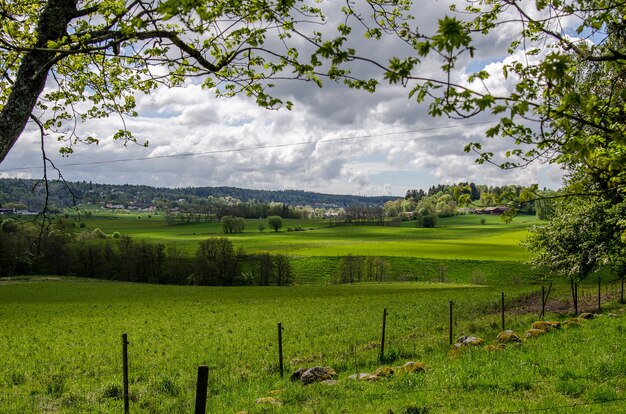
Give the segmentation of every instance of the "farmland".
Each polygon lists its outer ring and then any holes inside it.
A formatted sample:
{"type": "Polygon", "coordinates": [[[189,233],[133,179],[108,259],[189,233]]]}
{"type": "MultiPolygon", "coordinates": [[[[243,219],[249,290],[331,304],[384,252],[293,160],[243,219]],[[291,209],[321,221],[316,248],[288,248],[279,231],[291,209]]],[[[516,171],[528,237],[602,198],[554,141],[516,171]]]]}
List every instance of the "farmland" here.
{"type": "Polygon", "coordinates": [[[519,216],[513,223],[505,224],[496,216],[461,216],[441,219],[436,229],[415,228],[412,221],[404,222],[402,227],[329,227],[324,220],[285,220],[284,228],[279,232],[257,230],[258,224],[265,220],[248,220],[245,233],[225,236],[219,223],[204,223],[168,226],[160,216],[109,215],[84,220],[88,229],[99,228],[108,234],[118,231],[132,236],[177,246],[191,253],[195,250],[197,242],[210,237],[229,237],[235,245],[251,252],[278,252],[299,256],[342,256],[348,254],[360,255],[403,256],[445,259],[457,259],[519,261],[528,259],[528,254],[520,244],[529,226],[537,222],[535,216],[519,216]],[[307,230],[288,232],[287,228],[299,227],[307,230]],[[482,217],[487,221],[484,225],[479,224],[482,217]]]}
{"type": "MultiPolygon", "coordinates": [[[[398,412],[407,407],[424,407],[432,412],[495,412],[613,400],[624,397],[626,359],[623,347],[626,331],[626,317],[604,318],[499,351],[471,350],[456,357],[448,357],[448,301],[455,301],[455,336],[465,334],[479,335],[492,343],[499,328],[499,289],[445,284],[367,284],[350,286],[269,288],[250,287],[228,288],[161,286],[64,279],[59,281],[3,282],[0,288],[0,347],[5,350],[0,371],[0,412],[119,412],[121,408],[121,333],[128,333],[132,403],[132,412],[193,412],[196,367],[204,363],[210,367],[208,412],[348,412],[398,412]],[[386,352],[387,364],[396,365],[413,360],[425,361],[433,369],[425,373],[401,375],[375,383],[352,382],[346,378],[356,372],[370,372],[377,367],[382,309],[389,310],[386,352]],[[278,377],[276,327],[278,321],[284,325],[284,347],[287,372],[302,366],[325,365],[335,368],[340,382],[336,386],[315,385],[307,387],[278,377]],[[255,399],[269,395],[275,389],[283,405],[269,408],[255,404],[255,399]],[[594,349],[594,360],[589,360],[587,349],[594,349]],[[458,398],[446,398],[452,388],[458,398]]],[[[512,309],[524,302],[536,288],[530,285],[507,288],[508,305],[512,309]]],[[[511,311],[506,320],[507,326],[522,332],[537,317],[511,311]]],[[[567,290],[560,286],[555,293],[563,297],[567,290]]]]}
{"type": "MultiPolygon", "coordinates": [[[[325,227],[321,221],[286,222],[285,227],[303,227],[304,231],[259,232],[252,220],[246,232],[228,236],[235,244],[253,252],[284,252],[292,256],[295,270],[301,274],[296,287],[213,287],[146,285],[75,278],[33,277],[0,280],[0,349],[5,350],[0,368],[0,413],[48,412],[52,413],[121,412],[121,333],[129,334],[131,413],[176,413],[193,411],[197,366],[209,367],[209,413],[312,413],[517,412],[527,410],[563,409],[584,403],[590,412],[619,412],[619,401],[626,398],[625,317],[618,303],[615,283],[603,288],[603,310],[616,316],[603,316],[542,337],[489,352],[482,347],[449,356],[449,303],[453,302],[453,336],[477,335],[492,345],[501,327],[501,293],[505,292],[505,326],[522,334],[538,316],[539,278],[523,261],[528,257],[520,243],[535,218],[520,217],[508,225],[490,216],[483,225],[475,215],[440,220],[436,229],[416,229],[407,222],[401,227],[325,227]],[[397,279],[412,282],[366,283],[326,286],[340,258],[345,254],[383,256],[397,279]],[[338,384],[303,386],[287,379],[293,369],[317,365],[331,366],[337,373],[338,384]],[[400,373],[374,383],[349,380],[351,374],[373,371],[384,364],[396,367],[410,361],[422,361],[430,367],[425,373],[400,373]],[[286,378],[279,377],[276,328],[279,321],[283,327],[286,378]],[[379,361],[382,309],[388,310],[384,363],[379,361]],[[257,398],[273,397],[277,405],[256,404],[257,398]]],[[[198,241],[224,235],[218,223],[169,226],[158,217],[99,216],[84,221],[87,232],[99,228],[109,234],[117,232],[185,248],[191,256],[198,241]]],[[[549,309],[561,311],[547,316],[564,322],[571,310],[568,284],[555,282],[549,309]]],[[[582,309],[593,310],[595,281],[581,287],[582,309]]]]}

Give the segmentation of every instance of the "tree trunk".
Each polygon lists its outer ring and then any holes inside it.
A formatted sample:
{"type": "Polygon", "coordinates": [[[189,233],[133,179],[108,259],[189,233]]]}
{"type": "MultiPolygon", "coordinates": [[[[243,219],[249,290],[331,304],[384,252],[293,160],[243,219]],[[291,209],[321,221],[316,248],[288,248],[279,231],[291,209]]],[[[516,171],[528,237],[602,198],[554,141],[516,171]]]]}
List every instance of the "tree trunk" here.
{"type": "Polygon", "coordinates": [[[0,163],[2,162],[22,133],[31,115],[39,96],[43,90],[46,82],[48,73],[58,56],[57,52],[45,51],[48,42],[58,40],[65,36],[67,26],[77,11],[76,6],[77,0],[48,0],[39,20],[37,28],[37,42],[33,50],[25,53],[22,59],[9,96],[5,105],[0,112],[0,163]]]}

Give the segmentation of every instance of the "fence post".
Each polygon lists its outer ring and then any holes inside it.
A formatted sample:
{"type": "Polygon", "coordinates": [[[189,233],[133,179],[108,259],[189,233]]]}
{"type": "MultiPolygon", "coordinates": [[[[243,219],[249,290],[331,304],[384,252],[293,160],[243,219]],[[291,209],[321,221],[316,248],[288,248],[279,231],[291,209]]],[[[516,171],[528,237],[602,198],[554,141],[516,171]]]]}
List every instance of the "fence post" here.
{"type": "Polygon", "coordinates": [[[575,297],[574,302],[575,310],[575,314],[577,315],[579,314],[578,309],[578,287],[577,283],[574,283],[574,287],[575,297]]]}
{"type": "Polygon", "coordinates": [[[598,312],[601,312],[601,278],[599,275],[598,280],[598,312]]]}
{"type": "Polygon", "coordinates": [[[542,285],[542,303],[541,314],[541,318],[544,318],[545,316],[545,306],[546,302],[545,295],[545,285],[542,285]]]}
{"type": "Polygon", "coordinates": [[[123,394],[124,414],[129,414],[129,390],[128,367],[128,345],[127,334],[123,332],[122,336],[122,340],[123,376],[123,394]]]}
{"type": "Polygon", "coordinates": [[[207,395],[208,383],[208,373],[209,367],[204,365],[198,367],[195,408],[195,414],[205,414],[206,412],[207,395]]]}
{"type": "Polygon", "coordinates": [[[502,292],[501,297],[501,303],[502,329],[504,332],[505,328],[505,296],[504,292],[502,292]]]}
{"type": "Polygon", "coordinates": [[[385,338],[386,322],[387,312],[387,308],[384,308],[382,324],[381,344],[380,349],[380,354],[379,359],[382,364],[384,361],[384,356],[385,338]]]}
{"type": "Polygon", "coordinates": [[[279,361],[279,365],[280,375],[282,379],[284,377],[283,356],[282,336],[282,332],[283,328],[281,323],[278,323],[278,345],[279,361]]]}
{"type": "Polygon", "coordinates": [[[450,301],[449,304],[449,344],[452,345],[453,341],[453,301],[450,301]]]}

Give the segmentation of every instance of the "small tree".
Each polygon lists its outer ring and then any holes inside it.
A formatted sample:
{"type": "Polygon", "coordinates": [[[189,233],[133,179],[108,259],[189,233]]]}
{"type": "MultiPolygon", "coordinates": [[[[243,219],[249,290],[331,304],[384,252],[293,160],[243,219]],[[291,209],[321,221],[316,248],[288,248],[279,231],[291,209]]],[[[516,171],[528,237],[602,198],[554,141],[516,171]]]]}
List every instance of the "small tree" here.
{"type": "Polygon", "coordinates": [[[268,217],[267,218],[267,222],[268,226],[274,230],[276,233],[283,226],[282,219],[280,216],[270,216],[268,217]]]}

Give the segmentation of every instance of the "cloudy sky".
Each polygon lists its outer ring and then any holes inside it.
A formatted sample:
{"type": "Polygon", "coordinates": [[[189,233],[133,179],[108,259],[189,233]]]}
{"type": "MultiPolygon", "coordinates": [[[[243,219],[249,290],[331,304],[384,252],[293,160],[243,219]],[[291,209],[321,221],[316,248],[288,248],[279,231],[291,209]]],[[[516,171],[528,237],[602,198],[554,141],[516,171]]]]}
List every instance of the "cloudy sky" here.
{"type": "MultiPolygon", "coordinates": [[[[139,140],[149,140],[149,147],[115,142],[110,137],[121,126],[117,118],[91,121],[79,127],[81,132],[99,137],[100,145],[76,145],[72,156],[63,158],[58,154],[59,144],[52,139],[46,143],[47,151],[67,180],[83,180],[101,183],[125,183],[172,187],[201,186],[232,186],[259,189],[300,189],[328,193],[371,195],[404,195],[407,189],[466,181],[490,185],[538,183],[542,187],[557,188],[561,182],[561,172],[553,166],[537,164],[522,170],[503,172],[493,166],[475,164],[473,155],[464,153],[463,148],[467,142],[484,140],[484,131],[494,124],[492,118],[484,117],[462,121],[428,116],[426,107],[408,98],[409,88],[384,83],[375,94],[355,90],[327,81],[321,89],[312,83],[287,81],[277,83],[276,94],[294,102],[294,109],[271,111],[259,108],[247,97],[217,99],[212,92],[190,82],[183,88],[158,90],[150,95],[137,95],[137,117],[126,122],[139,140]]],[[[37,178],[41,176],[41,159],[38,131],[30,126],[0,166],[0,177],[37,178]]],[[[498,74],[507,56],[506,49],[513,33],[499,32],[477,40],[479,49],[474,59],[462,61],[459,67],[461,75],[485,67],[492,73],[498,74]]],[[[375,43],[362,41],[357,35],[353,41],[358,49],[379,60],[408,53],[401,43],[390,39],[375,43]]],[[[419,1],[418,25],[422,31],[432,33],[436,21],[446,13],[451,1],[419,1]]],[[[361,65],[356,68],[359,74],[380,77],[380,70],[370,65],[361,65]]],[[[497,153],[510,148],[505,140],[489,140],[490,149],[497,153]]],[[[437,63],[425,61],[420,74],[437,75],[437,63]]],[[[506,90],[507,85],[497,76],[490,80],[491,87],[506,90]]]]}

